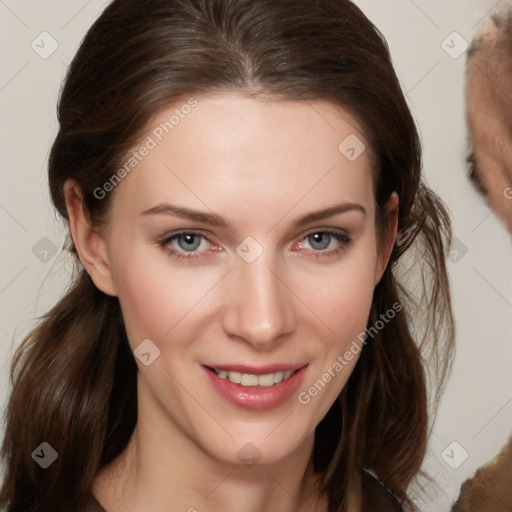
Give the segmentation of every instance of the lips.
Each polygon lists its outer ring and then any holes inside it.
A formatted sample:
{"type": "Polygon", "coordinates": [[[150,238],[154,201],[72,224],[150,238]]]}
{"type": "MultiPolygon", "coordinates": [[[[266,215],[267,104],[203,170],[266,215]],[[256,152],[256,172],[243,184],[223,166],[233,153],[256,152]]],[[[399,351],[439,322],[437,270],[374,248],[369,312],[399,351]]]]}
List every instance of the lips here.
{"type": "Polygon", "coordinates": [[[298,364],[275,364],[257,367],[244,365],[203,365],[210,382],[219,394],[233,404],[243,408],[260,410],[275,407],[286,401],[294,392],[303,380],[308,363],[298,364]]]}

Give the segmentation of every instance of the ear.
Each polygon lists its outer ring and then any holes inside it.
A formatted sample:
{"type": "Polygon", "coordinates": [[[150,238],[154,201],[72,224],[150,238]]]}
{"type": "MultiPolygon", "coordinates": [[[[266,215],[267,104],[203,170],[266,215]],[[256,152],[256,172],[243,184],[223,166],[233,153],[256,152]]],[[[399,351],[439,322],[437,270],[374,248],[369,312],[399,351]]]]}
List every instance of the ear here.
{"type": "Polygon", "coordinates": [[[391,253],[393,249],[397,233],[399,199],[397,193],[393,192],[385,206],[384,211],[386,218],[386,222],[384,238],[381,245],[378,249],[375,277],[375,286],[380,281],[388,264],[391,253]]]}
{"type": "Polygon", "coordinates": [[[67,180],[64,184],[64,192],[69,221],[70,232],[79,257],[82,264],[98,289],[111,296],[117,296],[117,294],[112,277],[108,256],[107,245],[106,241],[99,232],[99,229],[93,227],[85,207],[81,190],[77,182],[73,180],[67,180]]]}

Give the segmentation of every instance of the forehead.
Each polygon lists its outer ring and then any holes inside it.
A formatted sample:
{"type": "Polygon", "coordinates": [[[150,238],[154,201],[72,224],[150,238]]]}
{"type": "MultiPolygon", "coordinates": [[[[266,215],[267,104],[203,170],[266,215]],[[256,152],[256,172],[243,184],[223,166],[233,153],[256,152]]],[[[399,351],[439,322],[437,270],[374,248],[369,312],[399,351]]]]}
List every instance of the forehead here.
{"type": "Polygon", "coordinates": [[[372,160],[371,149],[354,117],[347,109],[322,101],[299,101],[253,98],[230,92],[195,96],[194,108],[180,108],[187,102],[177,103],[158,112],[140,138],[141,145],[152,139],[152,148],[116,190],[114,208],[115,218],[134,218],[137,213],[165,202],[218,213],[244,229],[263,229],[285,221],[284,216],[295,217],[343,202],[363,203],[370,218],[374,215],[372,160]]]}

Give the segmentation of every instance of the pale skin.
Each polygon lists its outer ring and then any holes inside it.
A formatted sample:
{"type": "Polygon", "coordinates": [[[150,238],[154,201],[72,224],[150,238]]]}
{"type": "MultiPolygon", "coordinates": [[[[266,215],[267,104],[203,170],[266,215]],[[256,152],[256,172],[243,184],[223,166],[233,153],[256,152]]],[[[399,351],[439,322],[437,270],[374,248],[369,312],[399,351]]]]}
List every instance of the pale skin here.
{"type": "MultiPolygon", "coordinates": [[[[327,512],[327,500],[319,499],[314,477],[306,470],[313,448],[314,430],[344,386],[359,357],[355,356],[306,406],[298,402],[296,394],[278,406],[265,410],[245,410],[224,400],[205,378],[203,364],[242,363],[253,365],[306,362],[308,366],[300,391],[308,390],[365,329],[371,305],[373,289],[382,277],[396,236],[398,197],[393,193],[388,204],[387,234],[381,247],[377,246],[370,148],[351,163],[337,148],[350,133],[365,140],[357,124],[344,109],[322,102],[256,100],[239,93],[226,92],[196,97],[199,105],[157,145],[116,188],[109,217],[102,229],[92,227],[82,208],[80,188],[72,181],[65,182],[65,190],[72,236],[81,261],[98,288],[119,299],[132,350],[148,338],[160,349],[160,357],[147,367],[138,360],[138,423],[126,451],[95,478],[93,493],[108,512],[235,511],[327,512]],[[142,213],[164,203],[222,217],[228,228],[165,213],[142,213]],[[166,243],[182,255],[196,254],[195,260],[178,259],[157,243],[180,230],[205,236],[192,252],[180,237],[166,243]],[[264,250],[254,262],[248,264],[235,250],[250,235],[264,250]],[[252,468],[242,463],[236,453],[249,443],[258,448],[260,458],[252,468]],[[298,225],[297,221],[310,213],[341,205],[345,207],[335,215],[298,225]],[[323,235],[328,247],[320,246],[314,233],[336,232],[341,238],[323,235]]],[[[156,115],[142,140],[173,112],[174,105],[156,115]]]]}
{"type": "MultiPolygon", "coordinates": [[[[512,84],[512,58],[501,50],[484,47],[468,63],[466,87],[466,106],[469,135],[477,176],[486,191],[486,199],[491,209],[512,235],[512,97],[510,85],[512,84]]],[[[491,44],[499,36],[495,28],[491,28],[485,35],[485,39],[491,44]]]]}

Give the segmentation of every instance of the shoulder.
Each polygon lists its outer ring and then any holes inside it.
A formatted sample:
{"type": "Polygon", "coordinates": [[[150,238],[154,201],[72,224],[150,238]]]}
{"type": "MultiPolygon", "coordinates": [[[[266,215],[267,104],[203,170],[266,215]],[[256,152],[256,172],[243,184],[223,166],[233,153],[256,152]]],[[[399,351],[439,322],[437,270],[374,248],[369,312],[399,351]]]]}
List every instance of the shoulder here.
{"type": "Polygon", "coordinates": [[[362,473],[362,510],[365,512],[405,512],[398,499],[394,496],[392,492],[385,487],[371,472],[364,470],[362,473]]]}
{"type": "Polygon", "coordinates": [[[451,512],[475,512],[490,511],[503,512],[512,510],[512,437],[500,454],[491,462],[477,470],[476,474],[471,478],[465,481],[461,487],[460,494],[456,502],[452,507],[451,512]]]}

